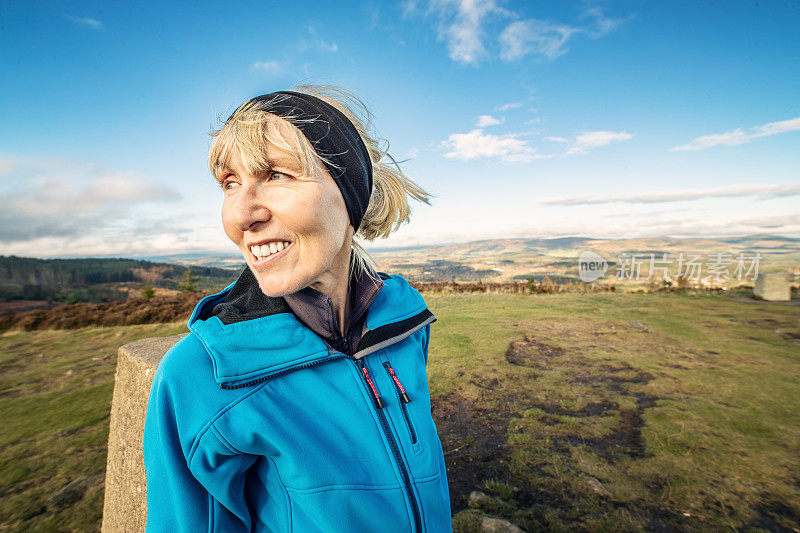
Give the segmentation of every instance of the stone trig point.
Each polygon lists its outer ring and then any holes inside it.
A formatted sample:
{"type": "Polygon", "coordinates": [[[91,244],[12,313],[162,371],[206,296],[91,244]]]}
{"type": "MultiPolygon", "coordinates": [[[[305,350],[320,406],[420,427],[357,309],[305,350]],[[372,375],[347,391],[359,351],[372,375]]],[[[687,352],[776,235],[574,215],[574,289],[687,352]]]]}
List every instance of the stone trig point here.
{"type": "Polygon", "coordinates": [[[102,526],[102,533],[145,532],[147,511],[146,496],[146,479],[142,447],[144,426],[147,404],[155,370],[165,353],[185,335],[169,337],[144,339],[119,347],[111,411],[102,526]]]}
{"type": "Polygon", "coordinates": [[[783,273],[769,273],[767,274],[759,274],[755,281],[753,293],[758,298],[769,301],[789,301],[791,298],[791,285],[787,275],[783,273]]]}

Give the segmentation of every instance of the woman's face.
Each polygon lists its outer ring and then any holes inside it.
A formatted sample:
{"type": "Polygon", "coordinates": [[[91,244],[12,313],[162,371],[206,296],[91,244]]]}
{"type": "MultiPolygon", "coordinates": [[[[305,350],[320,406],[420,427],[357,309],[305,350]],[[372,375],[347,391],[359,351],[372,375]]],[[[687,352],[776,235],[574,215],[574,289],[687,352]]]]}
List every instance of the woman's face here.
{"type": "Polygon", "coordinates": [[[217,175],[223,190],[222,223],[227,236],[238,246],[259,283],[262,292],[269,296],[284,296],[310,285],[328,295],[338,283],[347,283],[347,269],[349,265],[352,228],[343,198],[336,184],[322,165],[316,175],[303,175],[300,163],[289,153],[270,145],[267,155],[273,166],[267,173],[252,175],[237,161],[230,161],[230,169],[217,175]]]}

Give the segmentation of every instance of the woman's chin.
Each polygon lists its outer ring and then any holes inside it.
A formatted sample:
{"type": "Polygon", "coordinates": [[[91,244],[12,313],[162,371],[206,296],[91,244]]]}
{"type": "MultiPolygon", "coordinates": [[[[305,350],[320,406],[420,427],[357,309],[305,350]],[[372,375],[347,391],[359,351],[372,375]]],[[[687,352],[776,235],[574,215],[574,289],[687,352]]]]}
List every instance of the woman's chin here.
{"type": "Polygon", "coordinates": [[[262,293],[270,297],[280,297],[297,291],[303,288],[299,282],[299,280],[287,279],[286,275],[260,273],[256,270],[254,274],[258,282],[262,293]]]}

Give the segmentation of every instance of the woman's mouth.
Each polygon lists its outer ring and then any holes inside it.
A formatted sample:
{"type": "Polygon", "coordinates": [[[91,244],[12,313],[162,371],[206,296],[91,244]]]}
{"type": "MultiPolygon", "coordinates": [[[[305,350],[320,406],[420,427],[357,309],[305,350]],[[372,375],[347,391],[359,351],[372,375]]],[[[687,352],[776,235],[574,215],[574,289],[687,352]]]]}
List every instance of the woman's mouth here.
{"type": "Polygon", "coordinates": [[[292,245],[291,241],[275,241],[268,244],[264,244],[259,246],[251,246],[250,249],[253,267],[258,267],[267,265],[281,258],[292,245]]]}

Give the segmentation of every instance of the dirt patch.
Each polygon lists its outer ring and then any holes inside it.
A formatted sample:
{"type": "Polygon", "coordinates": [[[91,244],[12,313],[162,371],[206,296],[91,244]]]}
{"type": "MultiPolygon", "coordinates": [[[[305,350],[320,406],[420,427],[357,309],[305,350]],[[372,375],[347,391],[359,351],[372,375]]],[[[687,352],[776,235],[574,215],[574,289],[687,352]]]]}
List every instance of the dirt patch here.
{"type": "Polygon", "coordinates": [[[432,415],[435,421],[444,453],[450,493],[451,509],[453,514],[467,507],[466,498],[471,491],[480,489],[488,479],[506,479],[510,454],[506,432],[508,414],[500,411],[479,407],[469,400],[455,392],[449,392],[434,399],[432,403],[432,415]]]}
{"type": "Polygon", "coordinates": [[[618,403],[605,401],[591,402],[576,412],[576,416],[582,417],[597,416],[605,414],[610,411],[618,410],[618,403]]]}
{"type": "MultiPolygon", "coordinates": [[[[503,516],[528,531],[563,529],[570,530],[597,530],[599,516],[617,514],[632,519],[631,528],[652,531],[711,530],[719,525],[704,522],[707,517],[663,507],[663,493],[669,490],[669,479],[641,478],[640,491],[634,498],[617,499],[620,489],[598,475],[597,482],[605,491],[582,481],[587,477],[582,464],[597,464],[601,473],[605,467],[636,471],[635,462],[652,456],[643,432],[649,409],[656,407],[662,399],[679,399],[680,391],[655,393],[647,384],[657,379],[671,379],[669,372],[639,368],[611,354],[645,353],[662,359],[663,371],[672,366],[690,370],[727,365],[714,350],[696,351],[639,321],[619,324],[579,320],[564,322],[541,322],[507,347],[503,356],[507,365],[499,365],[490,373],[473,368],[466,375],[465,383],[473,400],[452,391],[437,399],[433,412],[445,453],[453,513],[467,509],[467,497],[471,491],[491,491],[498,482],[506,485],[494,493],[512,511],[482,510],[490,515],[503,516]],[[569,349],[558,346],[560,339],[568,339],[569,349]]],[[[796,512],[774,498],[754,510],[759,514],[748,526],[783,532],[796,512]]],[[[787,325],[771,323],[773,330],[787,325]]]]}
{"type": "Polygon", "coordinates": [[[798,531],[797,525],[800,524],[800,511],[787,505],[783,502],[772,499],[767,495],[764,495],[762,501],[752,508],[758,515],[745,525],[742,530],[746,531],[752,528],[758,528],[773,532],[790,533],[798,531]]]}
{"type": "Polygon", "coordinates": [[[505,356],[507,361],[512,364],[537,368],[548,368],[548,362],[542,358],[549,358],[561,356],[565,353],[565,349],[541,341],[527,334],[524,340],[511,342],[506,352],[505,356]]]}

